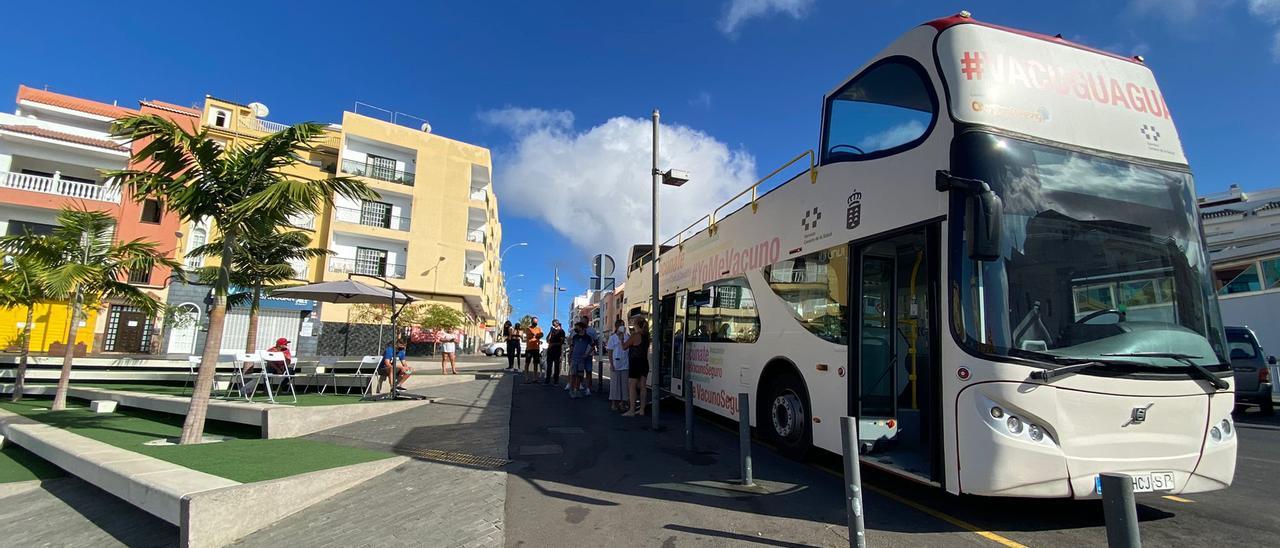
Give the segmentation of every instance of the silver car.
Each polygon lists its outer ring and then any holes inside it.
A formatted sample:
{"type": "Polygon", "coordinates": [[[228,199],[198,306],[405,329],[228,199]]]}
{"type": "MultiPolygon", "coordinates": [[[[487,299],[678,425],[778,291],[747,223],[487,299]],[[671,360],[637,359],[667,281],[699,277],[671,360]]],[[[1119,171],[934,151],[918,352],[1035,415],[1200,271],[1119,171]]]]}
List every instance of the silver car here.
{"type": "Polygon", "coordinates": [[[1235,395],[1237,412],[1256,404],[1264,415],[1272,415],[1274,411],[1271,370],[1277,363],[1276,356],[1266,356],[1254,333],[1248,327],[1238,326],[1229,326],[1225,328],[1236,387],[1235,395]]]}

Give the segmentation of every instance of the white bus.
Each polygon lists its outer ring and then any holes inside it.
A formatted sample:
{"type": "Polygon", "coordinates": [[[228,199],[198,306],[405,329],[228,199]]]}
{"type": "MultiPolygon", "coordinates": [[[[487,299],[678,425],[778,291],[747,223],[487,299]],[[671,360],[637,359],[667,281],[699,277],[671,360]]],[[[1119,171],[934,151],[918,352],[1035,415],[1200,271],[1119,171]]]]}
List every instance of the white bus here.
{"type": "MultiPolygon", "coordinates": [[[[858,416],[862,462],[960,494],[1027,497],[1096,497],[1098,473],[1132,473],[1138,492],[1189,493],[1226,488],[1233,479],[1237,441],[1232,417],[1232,377],[1196,208],[1194,185],[1167,105],[1143,59],[1118,56],[1064,40],[979,22],[963,13],[921,25],[905,34],[825,96],[819,153],[807,152],[808,170],[760,196],[758,184],[669,240],[659,262],[661,292],[658,373],[665,390],[736,421],[738,392],[750,393],[756,431],[787,453],[800,456],[812,447],[840,453],[839,417],[858,416]],[[683,394],[683,376],[691,377],[693,394],[683,394]]],[[[630,311],[648,311],[651,261],[639,256],[629,266],[626,297],[630,311]]]]}

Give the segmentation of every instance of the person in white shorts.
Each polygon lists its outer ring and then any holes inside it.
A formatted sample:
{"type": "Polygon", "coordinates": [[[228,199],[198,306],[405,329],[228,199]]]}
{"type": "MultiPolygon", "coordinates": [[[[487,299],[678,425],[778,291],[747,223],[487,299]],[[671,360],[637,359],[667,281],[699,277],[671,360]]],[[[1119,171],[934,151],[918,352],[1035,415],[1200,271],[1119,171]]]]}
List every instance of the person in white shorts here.
{"type": "Polygon", "coordinates": [[[442,365],[442,374],[457,374],[456,365],[456,338],[454,334],[450,333],[444,333],[441,337],[442,365]],[[446,363],[450,366],[451,372],[446,370],[446,363]]]}

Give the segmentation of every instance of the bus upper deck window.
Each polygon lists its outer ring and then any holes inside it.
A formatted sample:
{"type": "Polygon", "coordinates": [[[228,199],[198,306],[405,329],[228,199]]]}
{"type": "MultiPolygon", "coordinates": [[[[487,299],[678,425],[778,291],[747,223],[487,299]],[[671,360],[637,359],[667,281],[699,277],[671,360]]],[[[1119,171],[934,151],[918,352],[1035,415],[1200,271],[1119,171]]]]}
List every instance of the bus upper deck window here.
{"type": "Polygon", "coordinates": [[[871,66],[829,98],[826,110],[823,163],[866,160],[886,156],[912,148],[924,140],[934,123],[938,110],[938,101],[925,72],[915,61],[902,57],[889,57],[871,66]]]}

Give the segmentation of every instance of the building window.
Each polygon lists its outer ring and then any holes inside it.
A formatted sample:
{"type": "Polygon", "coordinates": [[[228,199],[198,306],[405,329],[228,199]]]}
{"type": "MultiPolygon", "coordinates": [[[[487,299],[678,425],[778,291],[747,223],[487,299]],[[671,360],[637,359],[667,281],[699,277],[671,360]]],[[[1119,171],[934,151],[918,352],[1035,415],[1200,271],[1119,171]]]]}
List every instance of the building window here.
{"type": "Polygon", "coordinates": [[[355,272],[361,274],[383,276],[387,274],[388,252],[384,250],[361,247],[357,247],[355,265],[355,272]]]}
{"type": "Polygon", "coordinates": [[[207,232],[204,228],[196,227],[192,231],[188,244],[187,253],[185,260],[185,267],[188,269],[196,269],[202,267],[203,258],[198,255],[192,255],[191,251],[207,243],[207,232]]]}
{"type": "Polygon", "coordinates": [[[691,330],[687,340],[691,342],[749,343],[757,341],[760,323],[753,294],[746,279],[741,277],[710,283],[702,290],[691,293],[689,297],[688,324],[691,330]]]}
{"type": "Polygon", "coordinates": [[[1280,257],[1266,259],[1261,262],[1265,287],[1269,289],[1280,288],[1280,257]]]}
{"type": "Polygon", "coordinates": [[[210,108],[210,124],[216,127],[227,129],[230,128],[231,124],[230,120],[231,114],[229,111],[217,108],[210,108]]]}
{"type": "Polygon", "coordinates": [[[9,220],[7,226],[6,235],[15,236],[27,234],[36,235],[51,235],[57,226],[47,224],[23,221],[15,220],[9,220]]]}
{"type": "Polygon", "coordinates": [[[771,288],[790,308],[794,316],[806,330],[826,340],[839,344],[847,344],[848,334],[847,310],[848,264],[848,252],[845,244],[766,266],[763,273],[771,288]]]}
{"type": "Polygon", "coordinates": [[[371,177],[387,181],[394,181],[397,172],[395,159],[368,154],[367,161],[371,177]]]}
{"type": "Polygon", "coordinates": [[[145,223],[156,224],[160,223],[162,216],[162,210],[161,203],[156,199],[147,199],[143,201],[141,217],[140,221],[145,223]]]}
{"type": "Polygon", "coordinates": [[[136,270],[130,272],[128,278],[129,283],[134,284],[146,285],[150,284],[152,270],[136,270]]]}
{"type": "Polygon", "coordinates": [[[392,212],[392,205],[388,203],[367,200],[361,202],[361,215],[360,224],[384,228],[391,228],[392,212]]]}
{"type": "Polygon", "coordinates": [[[1258,291],[1262,289],[1261,282],[1258,274],[1257,263],[1250,263],[1246,264],[1224,267],[1215,270],[1214,273],[1219,295],[1258,291]]]}

